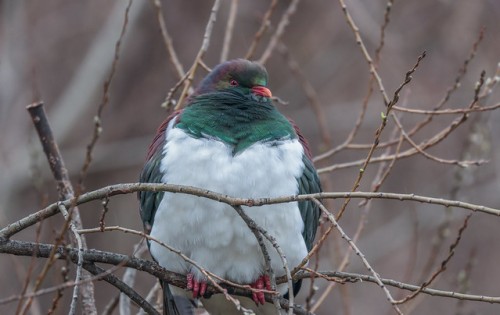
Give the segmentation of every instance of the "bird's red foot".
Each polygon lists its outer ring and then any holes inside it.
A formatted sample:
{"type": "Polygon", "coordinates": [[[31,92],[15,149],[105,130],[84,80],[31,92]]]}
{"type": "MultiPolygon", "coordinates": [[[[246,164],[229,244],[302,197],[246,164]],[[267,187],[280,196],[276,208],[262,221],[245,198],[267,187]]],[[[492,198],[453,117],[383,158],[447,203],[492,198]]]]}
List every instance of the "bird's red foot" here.
{"type": "MultiPolygon", "coordinates": [[[[264,275],[260,277],[251,285],[249,285],[253,288],[257,289],[261,289],[272,290],[271,287],[271,283],[269,277],[270,276],[264,275]]],[[[252,292],[252,298],[254,302],[258,305],[260,304],[264,305],[265,303],[265,297],[264,292],[252,292]]]]}
{"type": "Polygon", "coordinates": [[[205,295],[207,287],[207,282],[203,280],[199,281],[195,279],[193,274],[192,273],[188,273],[186,277],[187,283],[187,290],[192,290],[192,295],[194,299],[203,297],[205,295]]]}

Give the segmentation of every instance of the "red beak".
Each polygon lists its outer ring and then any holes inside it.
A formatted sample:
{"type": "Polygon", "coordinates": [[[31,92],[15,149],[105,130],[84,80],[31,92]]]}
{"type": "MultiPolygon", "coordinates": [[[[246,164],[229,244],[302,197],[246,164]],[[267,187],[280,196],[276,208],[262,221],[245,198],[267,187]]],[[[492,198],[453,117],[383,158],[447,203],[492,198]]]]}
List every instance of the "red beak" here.
{"type": "Polygon", "coordinates": [[[272,97],[272,95],[271,91],[267,88],[263,86],[255,86],[251,89],[254,94],[265,97],[270,98],[272,97]]]}

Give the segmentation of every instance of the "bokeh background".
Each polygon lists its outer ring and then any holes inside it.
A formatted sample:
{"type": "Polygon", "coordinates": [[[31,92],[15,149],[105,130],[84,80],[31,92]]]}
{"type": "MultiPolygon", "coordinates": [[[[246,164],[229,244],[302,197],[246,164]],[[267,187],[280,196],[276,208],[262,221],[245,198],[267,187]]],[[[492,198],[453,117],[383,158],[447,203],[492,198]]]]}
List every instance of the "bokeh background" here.
{"type": "MultiPolygon", "coordinates": [[[[103,86],[112,66],[115,44],[120,35],[127,1],[24,1],[2,0],[0,7],[0,225],[4,226],[56,200],[57,191],[25,106],[37,100],[44,100],[52,127],[73,180],[77,182],[93,127],[93,118],[103,97],[103,86]]],[[[471,102],[481,70],[492,77],[500,60],[500,2],[495,0],[437,0],[399,1],[394,3],[386,31],[379,72],[389,96],[399,86],[421,52],[427,50],[427,56],[402,94],[400,104],[412,108],[431,109],[445,96],[484,25],[485,36],[460,85],[445,108],[464,108],[471,102]]],[[[292,72],[284,55],[276,49],[266,64],[273,94],[290,103],[278,106],[281,111],[295,120],[311,143],[315,155],[343,142],[355,123],[368,87],[369,70],[337,1],[301,1],[281,40],[305,78],[313,87],[327,123],[327,137],[321,135],[317,121],[300,79],[292,72]]],[[[88,191],[111,184],[137,181],[149,143],[167,113],[160,105],[177,79],[160,33],[156,10],[150,1],[136,0],[132,4],[115,74],[109,90],[110,100],[102,115],[103,133],[96,146],[94,158],[83,186],[88,191]]],[[[380,276],[417,284],[439,267],[456,235],[467,211],[407,202],[380,201],[373,201],[363,234],[357,244],[380,276]],[[430,269],[425,267],[429,260],[433,262],[430,269]],[[433,254],[432,247],[441,244],[433,254]]],[[[475,114],[454,133],[428,152],[445,159],[488,159],[488,164],[463,170],[457,166],[440,164],[418,155],[397,161],[381,190],[457,199],[499,208],[500,111],[475,114]]],[[[472,218],[447,269],[433,284],[433,288],[499,297],[500,219],[476,212],[472,218]]],[[[166,24],[183,68],[189,69],[200,47],[212,2],[171,0],[161,2],[166,24]]],[[[316,314],[393,314],[381,290],[374,284],[358,283],[336,286],[316,314]]],[[[383,0],[349,0],[347,6],[372,57],[379,42],[386,4],[383,0]]],[[[406,314],[498,314],[500,305],[422,296],[402,307],[406,314]]],[[[235,58],[244,56],[270,2],[240,0],[229,57],[235,58]]],[[[29,258],[0,255],[0,299],[20,293],[29,263],[29,258]]],[[[106,224],[141,229],[135,194],[112,198],[106,224]]],[[[86,236],[90,247],[130,254],[138,238],[117,232],[86,236]]],[[[231,1],[223,0],[204,61],[210,67],[218,64],[231,1]]],[[[375,91],[359,134],[353,143],[371,144],[384,107],[380,93],[375,91]]],[[[335,270],[347,245],[332,235],[321,251],[320,270],[335,270]]],[[[360,169],[352,167],[321,175],[332,191],[349,191],[360,169]]],[[[290,1],[280,0],[271,20],[271,30],[264,33],[254,58],[261,55],[290,1]]],[[[354,200],[340,223],[348,235],[353,235],[363,211],[354,200]]],[[[362,159],[366,156],[366,150],[344,150],[332,158],[318,163],[318,167],[362,159]]],[[[99,201],[80,207],[85,227],[98,227],[101,208],[99,201]]],[[[455,116],[442,116],[413,138],[418,142],[428,138],[449,124],[455,116]]],[[[41,241],[51,242],[62,223],[61,218],[50,218],[41,227],[41,241]]],[[[98,311],[116,294],[115,288],[99,281],[96,285],[98,311]]],[[[36,299],[31,314],[46,314],[53,296],[49,294],[36,299]]],[[[378,165],[369,165],[359,190],[369,190],[378,165]]],[[[147,275],[140,275],[136,287],[145,295],[156,280],[147,275]]],[[[422,119],[422,115],[404,114],[401,119],[407,130],[422,119]]],[[[60,264],[55,267],[44,284],[49,286],[60,282],[60,264]]],[[[357,257],[353,257],[346,271],[367,273],[357,257]]],[[[14,314],[17,302],[0,305],[0,314],[14,314]]],[[[71,290],[66,290],[64,299],[56,314],[65,314],[71,290]]],[[[34,241],[35,227],[14,237],[34,241]]],[[[485,106],[500,102],[500,93],[494,90],[485,106]]],[[[328,283],[317,280],[318,297],[328,283]]],[[[309,290],[306,283],[299,299],[302,303],[309,290]]],[[[390,122],[382,139],[387,139],[394,125],[390,122]]],[[[342,202],[338,201],[329,206],[336,211],[342,202]]],[[[194,81],[207,73],[201,68],[194,81]]],[[[35,267],[35,274],[40,272],[41,260],[35,267]]],[[[395,296],[401,296],[396,289],[391,289],[395,296]]]]}

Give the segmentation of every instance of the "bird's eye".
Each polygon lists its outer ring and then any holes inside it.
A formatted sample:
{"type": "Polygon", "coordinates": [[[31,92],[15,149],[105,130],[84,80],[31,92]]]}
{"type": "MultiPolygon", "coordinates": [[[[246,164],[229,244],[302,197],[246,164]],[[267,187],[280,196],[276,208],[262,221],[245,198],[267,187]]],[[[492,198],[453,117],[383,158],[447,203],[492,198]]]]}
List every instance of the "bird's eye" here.
{"type": "Polygon", "coordinates": [[[233,79],[233,80],[230,81],[230,85],[233,86],[238,86],[239,85],[237,81],[233,79]]]}

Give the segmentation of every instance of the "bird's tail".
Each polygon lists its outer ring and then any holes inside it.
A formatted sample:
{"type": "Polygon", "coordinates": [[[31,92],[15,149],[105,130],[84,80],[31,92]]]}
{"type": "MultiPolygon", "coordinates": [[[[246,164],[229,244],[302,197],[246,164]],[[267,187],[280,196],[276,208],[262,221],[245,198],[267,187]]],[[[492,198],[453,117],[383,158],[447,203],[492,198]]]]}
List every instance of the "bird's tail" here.
{"type": "Polygon", "coordinates": [[[174,295],[169,285],[165,281],[160,281],[161,285],[163,289],[163,310],[164,315],[194,315],[194,310],[193,305],[191,300],[185,296],[178,295],[174,295]]]}

